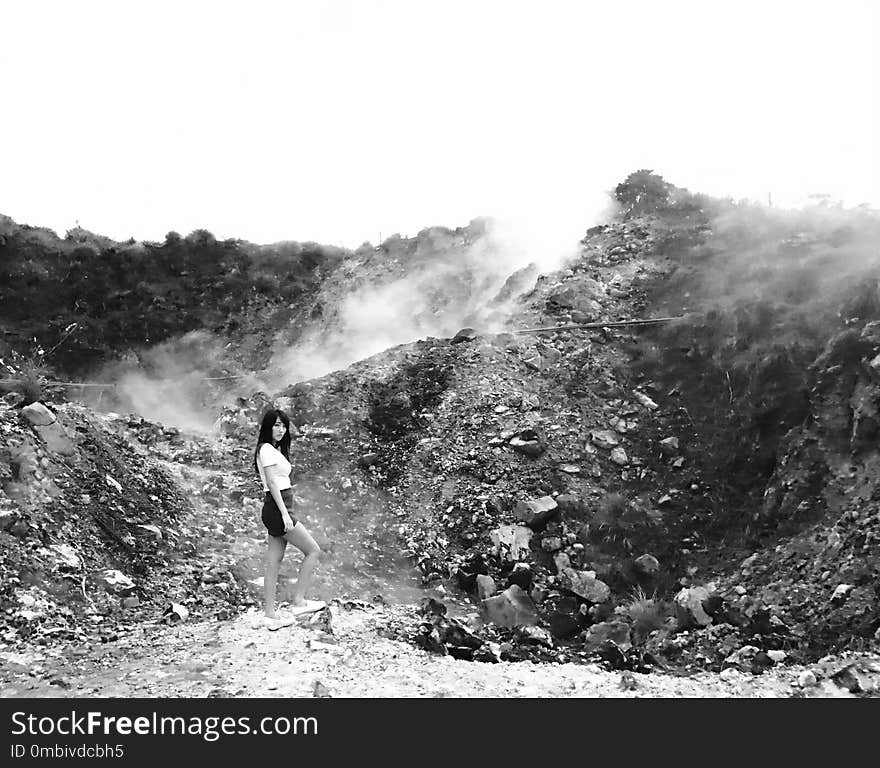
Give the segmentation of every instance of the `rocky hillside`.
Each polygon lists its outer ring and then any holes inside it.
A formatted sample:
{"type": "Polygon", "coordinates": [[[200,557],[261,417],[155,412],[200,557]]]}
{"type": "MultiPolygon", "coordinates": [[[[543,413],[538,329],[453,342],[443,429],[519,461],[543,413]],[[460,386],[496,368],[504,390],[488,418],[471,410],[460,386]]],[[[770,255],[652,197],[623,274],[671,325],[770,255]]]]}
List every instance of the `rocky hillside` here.
{"type": "Polygon", "coordinates": [[[241,399],[221,412],[212,443],[138,420],[91,416],[76,406],[60,404],[34,418],[57,422],[67,435],[97,434],[100,463],[78,443],[64,462],[22,406],[31,398],[10,395],[5,410],[9,445],[28,445],[73,512],[71,519],[100,542],[90,563],[57,565],[63,504],[17,491],[25,476],[33,494],[45,477],[28,476],[12,447],[4,487],[4,557],[14,578],[27,551],[41,552],[40,577],[6,595],[9,625],[18,638],[47,623],[26,612],[54,581],[79,585],[87,600],[99,587],[92,574],[113,568],[124,546],[143,546],[141,599],[155,620],[177,621],[181,612],[220,616],[253,603],[261,535],[252,524],[258,500],[249,461],[256,418],[272,402],[288,411],[304,429],[293,449],[297,493],[306,503],[300,513],[327,552],[318,589],[322,595],[421,603],[420,613],[388,613],[382,632],[437,653],[478,661],[591,661],[634,671],[762,671],[839,652],[876,650],[880,622],[875,468],[880,343],[875,214],[829,210],[789,215],[689,194],[644,171],[617,187],[620,216],[587,232],[578,254],[559,272],[484,270],[479,264],[493,258],[481,221],[456,231],[435,229],[345,255],[287,309],[242,314],[241,354],[283,371],[299,371],[306,380],[241,399]],[[113,507],[113,483],[126,468],[108,464],[112,431],[152,480],[180,502],[125,497],[113,507]],[[423,340],[395,344],[393,317],[372,321],[363,296],[406,306],[419,297],[414,326],[423,340]],[[194,550],[187,568],[174,558],[185,540],[194,550]],[[383,350],[357,360],[371,334],[383,350]],[[619,320],[669,318],[655,325],[618,325],[619,320]],[[152,589],[149,578],[171,578],[173,587],[152,589]],[[92,509],[96,485],[109,489],[92,509]]]}

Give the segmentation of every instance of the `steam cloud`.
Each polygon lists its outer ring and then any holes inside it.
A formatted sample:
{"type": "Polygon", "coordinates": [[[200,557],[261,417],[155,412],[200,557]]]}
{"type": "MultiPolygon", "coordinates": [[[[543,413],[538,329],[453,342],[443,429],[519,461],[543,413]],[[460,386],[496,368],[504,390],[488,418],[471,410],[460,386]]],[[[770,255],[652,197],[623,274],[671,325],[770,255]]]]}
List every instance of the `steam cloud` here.
{"type": "Polygon", "coordinates": [[[579,240],[592,222],[585,211],[575,218],[562,207],[545,216],[530,215],[501,217],[485,221],[485,232],[473,242],[462,245],[451,238],[444,243],[442,237],[420,263],[403,265],[404,273],[341,297],[341,305],[332,325],[315,326],[291,349],[280,348],[273,357],[268,374],[281,386],[328,373],[395,346],[426,337],[450,337],[465,326],[489,333],[504,329],[516,307],[517,296],[532,287],[539,273],[555,271],[577,254],[579,240]],[[514,290],[498,296],[506,281],[520,271],[521,282],[514,290]]]}
{"type": "Polygon", "coordinates": [[[91,404],[117,411],[137,413],[149,420],[198,432],[211,430],[220,407],[238,395],[247,395],[264,386],[264,382],[253,374],[235,368],[222,340],[204,331],[195,331],[160,344],[105,367],[96,378],[115,383],[115,388],[107,393],[90,393],[91,404]],[[238,377],[214,381],[206,380],[211,377],[232,375],[238,377]]]}

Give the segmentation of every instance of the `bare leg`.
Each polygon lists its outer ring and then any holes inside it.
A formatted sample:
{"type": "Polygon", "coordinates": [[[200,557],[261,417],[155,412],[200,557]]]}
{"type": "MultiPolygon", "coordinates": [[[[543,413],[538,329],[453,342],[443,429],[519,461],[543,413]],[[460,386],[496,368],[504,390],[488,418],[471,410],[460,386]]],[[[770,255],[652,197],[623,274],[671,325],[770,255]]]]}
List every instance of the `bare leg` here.
{"type": "Polygon", "coordinates": [[[305,604],[305,593],[311,586],[321,553],[321,549],[301,522],[297,522],[293,529],[285,533],[285,539],[299,549],[305,556],[301,566],[296,586],[293,594],[292,603],[295,607],[305,604]]]}
{"type": "Polygon", "coordinates": [[[287,542],[284,538],[268,535],[268,547],[266,555],[264,586],[264,613],[267,618],[275,618],[275,605],[277,581],[283,556],[287,546],[287,542]]]}

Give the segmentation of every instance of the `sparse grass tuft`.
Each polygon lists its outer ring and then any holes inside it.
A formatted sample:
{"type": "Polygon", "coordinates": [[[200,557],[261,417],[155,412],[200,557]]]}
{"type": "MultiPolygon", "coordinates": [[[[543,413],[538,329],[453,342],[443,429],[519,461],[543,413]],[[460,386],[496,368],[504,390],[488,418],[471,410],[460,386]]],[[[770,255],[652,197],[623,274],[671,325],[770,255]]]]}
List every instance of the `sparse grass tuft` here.
{"type": "Polygon", "coordinates": [[[637,587],[633,591],[629,601],[623,606],[624,612],[632,622],[632,636],[636,644],[643,643],[652,631],[662,628],[667,617],[670,613],[668,604],[657,598],[656,593],[652,593],[650,597],[642,587],[637,587]]]}

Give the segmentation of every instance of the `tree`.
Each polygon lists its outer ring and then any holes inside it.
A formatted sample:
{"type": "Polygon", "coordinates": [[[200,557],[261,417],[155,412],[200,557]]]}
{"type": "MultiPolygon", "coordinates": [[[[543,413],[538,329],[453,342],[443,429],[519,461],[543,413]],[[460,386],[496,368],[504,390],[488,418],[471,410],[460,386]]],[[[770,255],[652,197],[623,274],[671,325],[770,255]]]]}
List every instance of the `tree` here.
{"type": "Polygon", "coordinates": [[[617,185],[615,189],[615,197],[624,209],[625,215],[630,216],[655,211],[668,203],[670,192],[673,187],[660,176],[647,169],[640,169],[630,174],[625,181],[617,185]]]}

